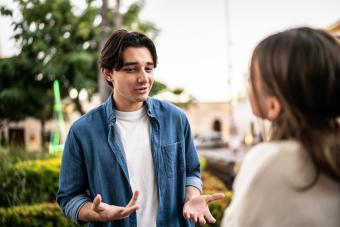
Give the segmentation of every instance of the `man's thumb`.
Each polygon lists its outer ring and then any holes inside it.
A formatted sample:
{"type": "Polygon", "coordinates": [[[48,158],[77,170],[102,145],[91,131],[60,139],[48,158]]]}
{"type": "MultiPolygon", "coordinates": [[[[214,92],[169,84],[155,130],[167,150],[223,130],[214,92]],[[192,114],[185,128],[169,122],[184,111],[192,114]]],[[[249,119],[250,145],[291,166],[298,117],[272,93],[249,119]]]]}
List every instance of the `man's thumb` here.
{"type": "Polygon", "coordinates": [[[101,196],[100,194],[96,194],[98,195],[94,198],[92,206],[92,210],[97,211],[98,211],[98,208],[102,200],[101,196]]]}
{"type": "Polygon", "coordinates": [[[216,200],[223,200],[225,197],[226,196],[222,193],[215,193],[211,195],[208,195],[207,198],[207,202],[210,202],[216,200]]]}

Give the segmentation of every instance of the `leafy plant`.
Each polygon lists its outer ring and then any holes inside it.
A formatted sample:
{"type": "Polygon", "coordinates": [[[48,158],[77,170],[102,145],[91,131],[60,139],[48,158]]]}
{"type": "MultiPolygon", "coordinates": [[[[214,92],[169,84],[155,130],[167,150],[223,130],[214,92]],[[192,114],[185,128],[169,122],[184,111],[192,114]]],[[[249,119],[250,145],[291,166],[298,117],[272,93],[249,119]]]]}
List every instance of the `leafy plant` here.
{"type": "Polygon", "coordinates": [[[230,203],[232,198],[232,194],[220,180],[216,177],[212,175],[207,172],[203,172],[202,174],[203,186],[203,193],[205,194],[224,193],[225,197],[223,200],[214,201],[210,203],[209,204],[209,208],[211,213],[214,217],[216,219],[216,223],[212,224],[208,224],[202,225],[200,226],[209,227],[219,227],[224,214],[224,211],[230,203]]]}
{"type": "Polygon", "coordinates": [[[30,205],[25,205],[7,208],[0,208],[0,226],[5,226],[28,227],[52,227],[56,226],[69,227],[74,227],[76,226],[72,221],[62,214],[57,204],[55,203],[42,203],[44,204],[30,205]]]}
{"type": "MultiPolygon", "coordinates": [[[[0,195],[0,206],[5,207],[16,205],[32,203],[50,202],[55,200],[55,196],[58,186],[58,180],[60,164],[60,157],[58,156],[52,158],[41,160],[23,160],[29,157],[19,153],[22,151],[13,148],[7,149],[0,149],[0,188],[1,186],[0,195]],[[20,154],[19,156],[13,157],[14,153],[20,154]]],[[[30,158],[32,158],[31,154],[30,158]]]]}

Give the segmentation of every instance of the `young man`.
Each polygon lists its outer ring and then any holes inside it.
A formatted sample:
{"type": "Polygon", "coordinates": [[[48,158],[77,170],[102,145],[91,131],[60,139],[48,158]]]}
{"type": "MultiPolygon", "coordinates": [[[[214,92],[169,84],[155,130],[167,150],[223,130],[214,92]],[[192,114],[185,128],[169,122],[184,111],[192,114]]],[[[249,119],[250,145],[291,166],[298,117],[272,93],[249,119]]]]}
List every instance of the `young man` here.
{"type": "Polygon", "coordinates": [[[121,30],[114,33],[105,44],[100,57],[101,71],[108,83],[112,86],[113,94],[104,104],[86,114],[73,124],[69,132],[62,159],[59,187],[57,200],[64,213],[78,224],[90,222],[90,226],[134,226],[145,227],[168,226],[174,227],[181,226],[194,226],[191,221],[203,223],[216,221],[211,215],[207,205],[209,201],[223,198],[223,194],[201,195],[202,185],[200,175],[199,160],[194,146],[188,121],[183,112],[168,102],[161,101],[148,97],[153,84],[153,71],[157,64],[157,56],[155,47],[152,41],[142,33],[130,32],[121,30]]]}

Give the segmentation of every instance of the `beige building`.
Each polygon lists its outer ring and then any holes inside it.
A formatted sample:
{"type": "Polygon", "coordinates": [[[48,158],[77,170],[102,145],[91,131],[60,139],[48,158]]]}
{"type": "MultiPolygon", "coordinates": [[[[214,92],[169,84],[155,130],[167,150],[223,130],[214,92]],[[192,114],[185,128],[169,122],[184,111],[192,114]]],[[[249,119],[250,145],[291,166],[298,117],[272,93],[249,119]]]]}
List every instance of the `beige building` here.
{"type": "Polygon", "coordinates": [[[230,118],[229,120],[230,107],[230,103],[224,102],[195,102],[190,105],[185,111],[190,122],[193,135],[198,135],[203,134],[207,135],[216,132],[220,132],[222,136],[222,140],[226,143],[228,138],[229,132],[229,126],[230,118]]]}
{"type": "MultiPolygon", "coordinates": [[[[24,121],[14,122],[10,122],[3,127],[0,132],[1,134],[0,138],[4,138],[11,143],[16,144],[23,145],[27,151],[40,151],[42,142],[41,139],[43,139],[45,148],[47,148],[48,144],[51,140],[52,133],[56,130],[59,130],[59,126],[57,120],[50,120],[45,123],[45,135],[41,136],[42,127],[40,121],[34,118],[28,117],[24,121]]],[[[73,121],[75,121],[81,115],[75,113],[69,116],[69,120],[65,122],[65,129],[61,136],[61,141],[64,142],[68,129],[73,121]]]]}
{"type": "MultiPolygon", "coordinates": [[[[236,130],[241,139],[247,134],[250,133],[251,128],[250,127],[251,122],[256,123],[256,120],[251,111],[250,106],[246,99],[238,102],[231,106],[230,102],[196,102],[191,105],[186,109],[184,110],[186,113],[192,128],[193,135],[205,134],[209,134],[220,131],[222,138],[223,142],[226,143],[229,141],[231,131],[236,130]],[[232,130],[231,127],[235,127],[232,130]]],[[[254,129],[258,131],[257,127],[254,129]]]]}
{"type": "MultiPolygon", "coordinates": [[[[39,120],[29,117],[23,121],[15,122],[11,122],[6,125],[2,130],[2,136],[8,139],[9,142],[15,144],[24,145],[27,151],[36,151],[40,150],[41,140],[41,132],[42,128],[39,120]]],[[[55,121],[48,121],[45,125],[46,134],[44,135],[44,139],[48,141],[50,136],[54,129],[58,127],[57,122],[55,121]]]]}
{"type": "MultiPolygon", "coordinates": [[[[42,138],[44,141],[45,150],[46,148],[47,150],[48,144],[51,140],[52,135],[55,130],[61,131],[61,143],[64,143],[66,138],[67,133],[72,123],[80,117],[79,113],[74,111],[73,108],[68,108],[71,106],[64,106],[64,110],[67,114],[64,124],[64,129],[60,129],[61,127],[55,119],[50,120],[45,123],[45,135],[41,136],[41,131],[42,129],[41,122],[37,119],[29,117],[22,121],[16,122],[11,122],[4,124],[4,126],[0,128],[0,140],[6,139],[10,143],[16,144],[23,145],[27,151],[37,151],[41,150],[42,138]]],[[[85,101],[81,102],[85,111],[92,109],[100,104],[99,97],[95,95],[91,100],[91,102],[85,101]]]]}

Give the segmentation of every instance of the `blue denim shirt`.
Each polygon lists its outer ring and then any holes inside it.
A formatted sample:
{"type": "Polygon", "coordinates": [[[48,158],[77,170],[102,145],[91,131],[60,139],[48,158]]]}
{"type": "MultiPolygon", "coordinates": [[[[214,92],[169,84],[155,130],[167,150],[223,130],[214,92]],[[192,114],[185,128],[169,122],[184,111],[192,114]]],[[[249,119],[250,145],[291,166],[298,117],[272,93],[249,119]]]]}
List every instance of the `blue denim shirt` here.
{"type": "MultiPolygon", "coordinates": [[[[115,129],[116,115],[111,95],[104,104],[87,113],[74,123],[70,129],[65,145],[60,171],[59,188],[57,195],[57,200],[63,212],[77,224],[83,224],[77,218],[80,208],[87,202],[92,201],[97,194],[101,194],[103,201],[108,204],[120,206],[126,206],[131,198],[133,193],[129,181],[129,175],[124,153],[119,137],[115,129]]],[[[195,226],[192,222],[184,219],[182,213],[185,196],[185,187],[191,185],[202,191],[202,182],[200,176],[200,168],[198,156],[193,142],[189,123],[184,113],[178,108],[167,102],[149,98],[145,102],[150,121],[151,131],[151,148],[154,165],[154,170],[158,194],[159,206],[157,216],[157,226],[167,226],[171,227],[186,226],[195,226]]],[[[133,227],[137,226],[136,213],[125,219],[104,223],[90,223],[90,226],[114,226],[133,227]]]]}

